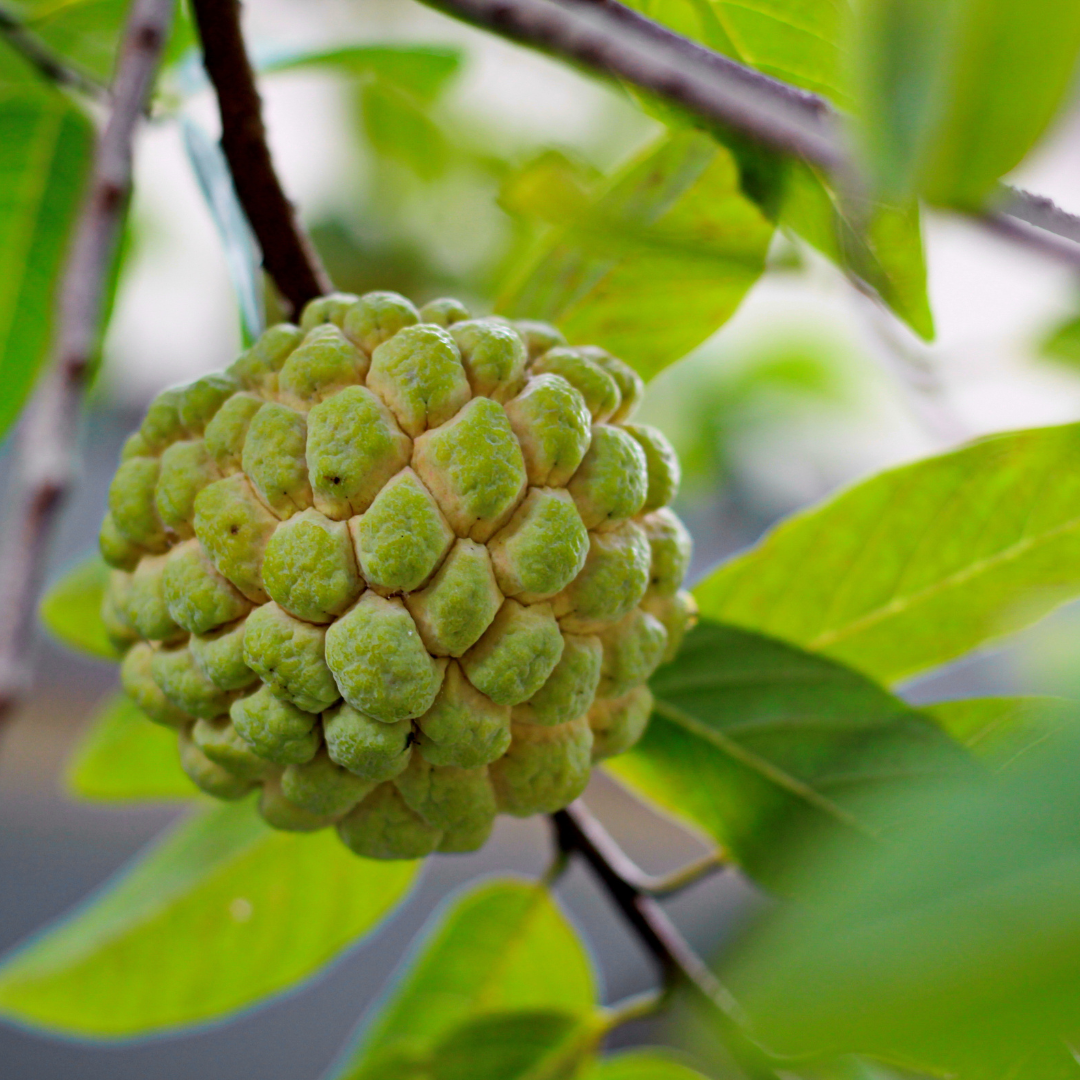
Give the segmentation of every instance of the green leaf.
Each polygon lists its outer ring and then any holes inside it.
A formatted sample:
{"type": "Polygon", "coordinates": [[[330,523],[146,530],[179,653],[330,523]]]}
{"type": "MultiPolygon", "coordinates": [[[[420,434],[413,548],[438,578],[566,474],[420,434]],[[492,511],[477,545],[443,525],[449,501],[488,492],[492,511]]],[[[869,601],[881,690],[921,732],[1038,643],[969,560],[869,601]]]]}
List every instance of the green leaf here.
{"type": "Polygon", "coordinates": [[[641,1050],[614,1055],[594,1064],[584,1072],[580,1080],[704,1080],[702,1074],[680,1062],[674,1055],[656,1050],[641,1050]]]}
{"type": "Polygon", "coordinates": [[[107,585],[110,571],[100,556],[94,555],[70,569],[46,591],[39,605],[39,617],[51,634],[69,647],[102,659],[117,661],[121,656],[108,637],[100,612],[104,591],[107,585]]]}
{"type": "Polygon", "coordinates": [[[790,161],[785,178],[782,222],[843,269],[851,271],[872,286],[894,313],[925,339],[933,339],[934,325],[928,297],[926,264],[923,249],[919,208],[913,201],[905,209],[877,202],[870,208],[868,224],[861,231],[855,228],[831,184],[817,169],[803,162],[790,161]]]}
{"type": "Polygon", "coordinates": [[[762,880],[771,880],[787,840],[811,828],[834,827],[865,837],[879,837],[888,824],[865,815],[861,809],[868,791],[925,780],[967,765],[967,756],[923,716],[863,676],[839,664],[760,635],[704,621],[689,634],[677,659],[653,676],[654,714],[639,745],[605,764],[616,777],[668,811],[705,831],[762,880]]]}
{"type": "Polygon", "coordinates": [[[1076,1076],[1076,1058],[1065,1050],[1080,1025],[1080,848],[1077,823],[1080,819],[1080,732],[1075,711],[1068,727],[1006,772],[901,798],[892,815],[904,823],[888,845],[854,851],[842,845],[822,846],[804,865],[799,904],[777,905],[734,951],[722,975],[771,1049],[784,1054],[858,1052],[970,1080],[1076,1076]]]}
{"type": "MultiPolygon", "coordinates": [[[[529,185],[536,196],[532,212],[553,225],[495,306],[506,315],[554,320],[572,340],[594,342],[611,350],[649,378],[705,340],[731,316],[762,270],[773,228],[754,204],[741,193],[738,169],[730,152],[705,135],[684,130],[663,138],[627,166],[600,193],[583,203],[572,187],[563,186],[564,198],[555,197],[540,184],[529,185]]],[[[518,202],[518,211],[530,208],[518,202]]]]}
{"type": "Polygon", "coordinates": [[[424,103],[434,100],[460,71],[464,58],[463,50],[449,46],[437,45],[355,45],[328,49],[279,51],[264,58],[258,65],[261,72],[269,73],[313,66],[329,67],[353,76],[373,77],[407,92],[424,103]]]}
{"type": "Polygon", "coordinates": [[[352,855],[330,830],[310,835],[270,831],[247,802],[219,805],[187,820],[94,899],[43,935],[36,936],[0,965],[0,1014],[28,1025],[82,1037],[117,1038],[174,1029],[221,1018],[296,985],[370,930],[406,895],[419,864],[365,860],[352,855]]]}
{"type": "Polygon", "coordinates": [[[430,1080],[570,1080],[578,1075],[580,1066],[605,1029],[599,1011],[585,1018],[569,1011],[521,1011],[486,1014],[475,1018],[458,1027],[431,1052],[428,1065],[430,1080]]]}
{"type": "Polygon", "coordinates": [[[1024,755],[1056,734],[1070,722],[1076,705],[1066,699],[1047,696],[1025,697],[991,697],[945,701],[922,707],[952,737],[995,768],[1001,770],[1013,767],[1024,755]]]}
{"type": "MultiPolygon", "coordinates": [[[[59,279],[75,215],[80,204],[93,141],[89,120],[61,94],[8,83],[0,88],[0,125],[5,133],[0,145],[0,261],[6,267],[0,290],[0,436],[11,426],[26,400],[50,347],[59,279]]],[[[5,58],[0,67],[8,68],[22,60],[5,58]]]]}
{"type": "Polygon", "coordinates": [[[339,1072],[333,1073],[337,1080],[384,1080],[389,1077],[424,1075],[434,1049],[460,1025],[490,1013],[519,1010],[567,1013],[581,1017],[592,1016],[597,995],[590,962],[576,934],[542,884],[500,878],[477,886],[458,896],[427,930],[419,951],[398,978],[384,1007],[360,1036],[358,1044],[348,1052],[339,1072]]]}
{"type": "Polygon", "coordinates": [[[1057,361],[1074,370],[1080,369],[1080,317],[1073,316],[1056,327],[1041,344],[1040,351],[1046,357],[1057,361]]]}
{"type": "Polygon", "coordinates": [[[841,47],[847,5],[833,0],[772,0],[751,4],[730,0],[629,0],[629,5],[675,30],[733,58],[784,81],[831,98],[838,104],[846,104],[841,47]]]}
{"type": "Polygon", "coordinates": [[[991,436],[950,453],[885,471],[782,523],[749,551],[712,572],[694,591],[704,615],[773,636],[844,662],[886,684],[940,665],[1032,622],[1080,591],[1080,475],[1074,467],[1080,453],[1080,425],[1067,425],[991,436]]]}
{"type": "Polygon", "coordinates": [[[853,53],[856,61],[864,146],[880,190],[901,201],[917,193],[938,204],[980,209],[999,178],[1017,166],[1050,124],[1071,86],[1080,49],[1080,7],[1071,0],[1050,0],[1035,7],[1025,0],[871,0],[859,6],[853,53]]]}
{"type": "Polygon", "coordinates": [[[175,732],[152,722],[125,694],[116,694],[94,715],[90,729],[77,748],[66,769],[65,786],[70,793],[82,798],[99,801],[166,800],[191,799],[199,794],[180,766],[175,732]]]}
{"type": "Polygon", "coordinates": [[[386,83],[374,81],[363,85],[360,94],[361,108],[365,133],[371,145],[376,151],[404,164],[425,180],[433,180],[445,173],[450,151],[441,131],[411,96],[386,83]]]}

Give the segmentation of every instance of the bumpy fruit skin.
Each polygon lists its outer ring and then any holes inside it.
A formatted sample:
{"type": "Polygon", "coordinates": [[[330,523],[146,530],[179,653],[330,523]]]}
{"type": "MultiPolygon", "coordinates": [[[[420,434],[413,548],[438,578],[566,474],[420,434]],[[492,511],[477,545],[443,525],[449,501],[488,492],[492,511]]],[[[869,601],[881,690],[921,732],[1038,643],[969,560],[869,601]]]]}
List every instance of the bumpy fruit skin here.
{"type": "Polygon", "coordinates": [[[560,332],[544,323],[473,317],[459,301],[443,297],[419,308],[395,293],[333,294],[309,303],[297,325],[273,326],[225,372],[161,393],[124,449],[101,530],[101,553],[113,569],[102,615],[124,657],[122,685],[152,720],[178,731],[181,764],[201,791],[234,800],[258,788],[258,810],[271,827],[302,832],[335,826],[343,842],[360,856],[393,859],[474,850],[486,841],[498,812],[521,816],[560,809],[582,793],[594,762],[630,748],[642,735],[653,705],[646,681],[658,665],[673,658],[697,611],[682,586],[691,554],[688,532],[667,506],[679,487],[679,461],[659,431],[630,421],[645,388],[631,368],[598,347],[570,347],[560,332]]]}

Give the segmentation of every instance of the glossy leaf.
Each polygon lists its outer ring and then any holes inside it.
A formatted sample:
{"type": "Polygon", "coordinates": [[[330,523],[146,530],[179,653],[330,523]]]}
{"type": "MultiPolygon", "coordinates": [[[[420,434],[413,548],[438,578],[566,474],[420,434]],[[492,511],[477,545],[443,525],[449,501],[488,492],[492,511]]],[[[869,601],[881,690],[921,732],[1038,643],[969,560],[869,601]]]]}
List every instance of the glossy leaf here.
{"type": "Polygon", "coordinates": [[[682,1063],[673,1055],[657,1050],[639,1050],[614,1055],[592,1064],[583,1074],[580,1080],[704,1080],[702,1074],[682,1063]]]}
{"type": "Polygon", "coordinates": [[[100,556],[95,555],[74,566],[49,587],[40,603],[39,614],[42,622],[52,635],[69,647],[102,659],[117,661],[120,655],[109,639],[100,613],[103,595],[111,572],[100,556]]]}
{"type": "Polygon", "coordinates": [[[216,806],[188,819],[84,907],[14,952],[0,968],[0,1014],[31,1026],[83,1037],[116,1039],[214,1021],[296,985],[370,930],[405,896],[419,864],[364,860],[347,851],[331,829],[315,834],[274,833],[257,818],[250,801],[216,806]]]}
{"type": "Polygon", "coordinates": [[[1027,754],[1061,731],[1072,719],[1076,705],[1066,699],[1047,696],[991,697],[946,701],[923,707],[923,711],[935,720],[956,740],[998,770],[1014,767],[1027,754]]]}
{"type": "Polygon", "coordinates": [[[314,66],[328,67],[354,76],[373,77],[407,92],[420,100],[429,102],[439,95],[460,70],[464,59],[463,51],[452,46],[407,44],[397,45],[382,44],[378,45],[355,45],[329,49],[280,51],[264,57],[259,64],[260,72],[269,73],[314,66]]]}
{"type": "Polygon", "coordinates": [[[847,6],[835,0],[772,0],[751,4],[730,0],[629,0],[631,6],[682,34],[781,80],[826,96],[841,104],[846,102],[841,47],[847,6]]]}
{"type": "Polygon", "coordinates": [[[22,61],[5,53],[0,56],[0,121],[5,137],[0,142],[0,261],[5,267],[0,290],[0,436],[11,426],[28,397],[51,343],[57,288],[74,219],[79,206],[92,147],[92,129],[89,120],[61,94],[23,83],[22,61]]]}
{"type": "Polygon", "coordinates": [[[1080,8],[1070,0],[1052,0],[1033,6],[1025,0],[871,0],[858,6],[858,22],[852,53],[856,61],[864,146],[880,189],[896,199],[919,194],[937,203],[980,208],[999,178],[1017,166],[1050,124],[1072,84],[1080,48],[1080,8]]]}
{"type": "Polygon", "coordinates": [[[825,826],[865,837],[880,837],[889,824],[863,812],[867,791],[915,783],[967,765],[966,755],[924,717],[866,678],[840,664],[753,633],[704,621],[689,634],[676,661],[661,668],[651,681],[656,707],[643,739],[635,748],[605,765],[618,778],[666,810],[705,831],[757,876],[770,880],[787,841],[804,830],[825,826]]]}
{"type": "Polygon", "coordinates": [[[1004,773],[900,798],[893,815],[904,823],[885,846],[856,850],[824,845],[804,865],[799,905],[778,905],[747,937],[721,975],[751,1016],[760,1037],[779,1053],[856,1051],[973,1080],[1068,1077],[1077,1074],[1075,1056],[1065,1051],[1080,1026],[1080,991],[1074,974],[1080,962],[1080,734],[1074,713],[1071,725],[1004,773]]]}
{"type": "Polygon", "coordinates": [[[180,767],[176,732],[152,722],[125,694],[116,694],[95,713],[90,729],[81,741],[67,767],[65,785],[69,792],[81,798],[100,801],[170,800],[195,798],[199,793],[180,767]]]}
{"type": "Polygon", "coordinates": [[[753,548],[712,572],[694,591],[706,616],[776,637],[835,658],[887,684],[944,663],[1034,621],[1060,603],[1080,593],[1080,475],[1074,467],[1080,453],[1080,426],[1069,425],[995,435],[949,453],[885,471],[782,523],[753,548]]]}
{"type": "Polygon", "coordinates": [[[491,1013],[519,1010],[553,1012],[587,1018],[595,1008],[596,990],[589,960],[577,936],[542,884],[501,878],[481,884],[456,897],[428,929],[418,951],[396,981],[382,1010],[370,1021],[334,1076],[339,1080],[371,1080],[424,1074],[435,1048],[461,1025],[491,1013]]]}
{"type": "Polygon", "coordinates": [[[925,339],[933,339],[934,327],[927,289],[927,272],[922,240],[919,208],[914,202],[904,209],[877,202],[870,210],[869,222],[861,232],[855,228],[830,183],[818,170],[802,162],[788,162],[781,221],[832,261],[870,284],[894,313],[925,339]]]}
{"type": "Polygon", "coordinates": [[[181,116],[181,128],[185,149],[198,183],[219,235],[237,300],[244,340],[249,344],[259,336],[265,327],[265,309],[261,251],[236,194],[227,162],[218,143],[213,140],[190,118],[181,116]]]}
{"type": "Polygon", "coordinates": [[[551,223],[551,228],[496,304],[499,311],[510,316],[540,318],[556,322],[572,340],[593,342],[611,350],[649,378],[706,339],[730,317],[762,270],[773,227],[741,190],[738,170],[730,152],[699,132],[682,131],[663,138],[621,172],[602,192],[585,200],[573,186],[564,186],[556,197],[542,184],[532,184],[532,202],[520,197],[514,208],[551,223]]]}

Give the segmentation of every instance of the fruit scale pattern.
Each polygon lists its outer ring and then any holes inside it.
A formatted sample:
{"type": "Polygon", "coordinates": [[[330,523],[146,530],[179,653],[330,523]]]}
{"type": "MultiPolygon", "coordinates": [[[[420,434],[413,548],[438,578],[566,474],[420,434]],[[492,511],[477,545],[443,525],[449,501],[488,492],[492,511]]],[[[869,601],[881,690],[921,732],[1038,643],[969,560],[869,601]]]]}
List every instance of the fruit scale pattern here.
{"type": "Polygon", "coordinates": [[[296,325],[274,325],[228,369],[160,393],[121,454],[100,536],[103,556],[113,569],[102,609],[111,636],[123,651],[123,688],[152,720],[177,730],[182,767],[200,790],[234,800],[259,787],[259,812],[275,828],[310,831],[334,825],[345,845],[366,858],[406,858],[481,847],[498,812],[521,816],[556,811],[581,794],[594,761],[624,751],[641,737],[652,707],[647,678],[678,646],[695,613],[692,598],[680,589],[690,558],[690,536],[668,508],[680,479],[676,454],[658,430],[629,422],[644,386],[633,370],[598,347],[569,348],[559,331],[543,323],[472,317],[459,302],[443,298],[419,308],[395,293],[335,294],[310,302],[296,325]]]}

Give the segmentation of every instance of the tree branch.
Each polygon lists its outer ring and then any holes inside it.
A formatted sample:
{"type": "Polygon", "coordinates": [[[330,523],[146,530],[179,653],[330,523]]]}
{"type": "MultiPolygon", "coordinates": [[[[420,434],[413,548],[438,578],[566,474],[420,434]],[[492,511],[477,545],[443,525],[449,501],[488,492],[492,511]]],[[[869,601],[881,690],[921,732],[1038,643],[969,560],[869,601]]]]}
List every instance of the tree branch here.
{"type": "Polygon", "coordinates": [[[13,476],[14,492],[7,505],[0,568],[0,720],[5,720],[27,686],[27,655],[48,544],[60,506],[72,480],[81,401],[88,370],[98,348],[106,282],[130,195],[133,135],[150,95],[159,59],[171,21],[175,0],[135,0],[126,26],[112,89],[113,108],[99,140],[84,207],[78,221],[60,289],[54,355],[20,424],[13,476]]]}
{"type": "Polygon", "coordinates": [[[95,100],[104,100],[108,94],[107,88],[95,79],[52,51],[43,41],[29,30],[6,6],[0,5],[0,33],[12,48],[19,53],[45,78],[53,83],[79,92],[95,100]]]}
{"type": "Polygon", "coordinates": [[[707,1000],[716,1010],[725,1045],[748,1075],[755,1080],[777,1080],[778,1074],[770,1056],[746,1034],[739,1007],[669,919],[656,900],[620,871],[631,868],[641,874],[596,818],[579,801],[552,815],[559,849],[566,854],[579,853],[592,868],[616,905],[659,965],[668,992],[685,985],[707,1000]]]}
{"type": "Polygon", "coordinates": [[[307,302],[331,291],[332,285],[310,241],[302,229],[277,176],[267,144],[260,99],[242,35],[239,0],[192,0],[192,7],[202,43],[204,66],[217,94],[222,127],[221,146],[227,160],[238,197],[261,248],[264,268],[297,315],[307,302]]]}

